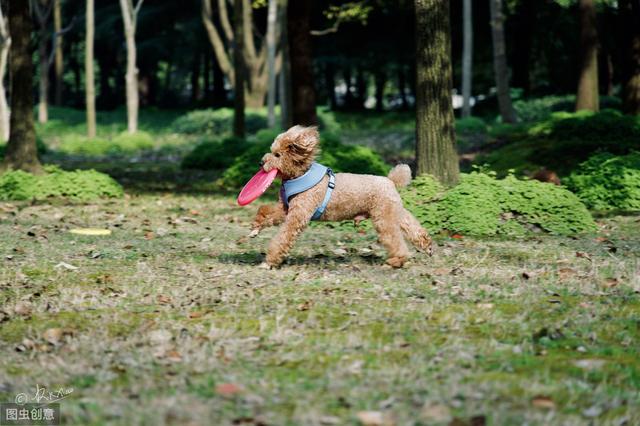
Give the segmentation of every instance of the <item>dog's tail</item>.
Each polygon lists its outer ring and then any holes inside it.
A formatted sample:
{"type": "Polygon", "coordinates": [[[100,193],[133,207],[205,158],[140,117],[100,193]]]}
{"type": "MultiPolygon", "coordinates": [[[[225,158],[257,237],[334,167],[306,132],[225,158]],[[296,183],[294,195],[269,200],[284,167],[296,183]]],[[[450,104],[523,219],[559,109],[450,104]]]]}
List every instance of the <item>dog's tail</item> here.
{"type": "Polygon", "coordinates": [[[412,179],[411,170],[409,166],[405,164],[399,164],[392,169],[388,174],[388,178],[395,184],[396,188],[400,188],[405,187],[409,185],[412,179]]]}

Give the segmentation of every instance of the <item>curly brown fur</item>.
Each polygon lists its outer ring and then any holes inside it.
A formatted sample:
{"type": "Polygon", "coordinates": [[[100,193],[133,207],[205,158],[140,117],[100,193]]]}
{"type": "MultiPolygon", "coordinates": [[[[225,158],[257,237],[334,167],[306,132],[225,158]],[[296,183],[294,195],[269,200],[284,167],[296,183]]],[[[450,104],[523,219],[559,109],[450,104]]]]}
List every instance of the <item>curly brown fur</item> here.
{"type": "MultiPolygon", "coordinates": [[[[336,173],[335,188],[325,211],[319,219],[323,221],[337,221],[370,217],[379,235],[379,239],[389,253],[389,257],[386,262],[393,267],[402,267],[410,254],[404,238],[408,240],[418,249],[431,255],[431,239],[427,232],[411,214],[404,208],[399,194],[396,188],[408,185],[411,179],[410,168],[405,165],[398,165],[390,172],[388,177],[342,173],[336,173]]],[[[324,198],[328,183],[328,175],[322,181],[312,188],[291,198],[287,210],[281,200],[277,205],[265,206],[260,207],[252,225],[252,236],[257,235],[259,231],[269,226],[282,224],[277,234],[270,242],[266,259],[268,266],[273,267],[281,264],[298,236],[308,225],[314,212],[324,198]]],[[[317,129],[312,127],[295,126],[277,137],[271,147],[271,152],[263,156],[263,167],[266,172],[277,168],[283,181],[301,176],[309,169],[319,151],[319,138],[317,129]]]]}

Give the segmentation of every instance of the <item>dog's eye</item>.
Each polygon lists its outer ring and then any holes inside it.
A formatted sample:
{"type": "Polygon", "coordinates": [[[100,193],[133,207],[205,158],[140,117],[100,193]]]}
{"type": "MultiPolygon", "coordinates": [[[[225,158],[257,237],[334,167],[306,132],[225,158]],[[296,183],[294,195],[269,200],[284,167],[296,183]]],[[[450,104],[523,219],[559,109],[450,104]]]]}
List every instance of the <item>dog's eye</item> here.
{"type": "Polygon", "coordinates": [[[273,155],[277,158],[281,157],[280,156],[280,153],[276,153],[273,155]]]}

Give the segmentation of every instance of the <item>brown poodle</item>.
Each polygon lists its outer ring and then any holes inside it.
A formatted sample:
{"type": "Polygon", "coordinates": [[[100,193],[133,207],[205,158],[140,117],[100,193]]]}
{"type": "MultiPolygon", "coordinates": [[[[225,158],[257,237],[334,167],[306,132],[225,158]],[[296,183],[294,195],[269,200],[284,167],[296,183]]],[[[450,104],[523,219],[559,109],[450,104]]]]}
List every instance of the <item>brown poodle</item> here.
{"type": "MultiPolygon", "coordinates": [[[[405,241],[405,237],[418,249],[431,255],[431,239],[427,232],[413,216],[404,208],[397,188],[407,186],[411,180],[411,171],[407,165],[397,165],[387,177],[344,173],[337,173],[333,178],[330,169],[314,186],[285,200],[281,190],[279,204],[260,207],[252,225],[251,237],[255,237],[262,229],[283,223],[277,235],[271,240],[266,257],[266,267],[274,267],[281,264],[298,236],[307,226],[315,214],[322,221],[356,220],[369,217],[379,235],[379,239],[389,253],[386,263],[394,267],[402,267],[410,255],[405,241]],[[327,204],[323,202],[330,187],[332,191],[327,204]],[[327,205],[325,211],[316,211],[323,204],[327,205]],[[336,182],[331,188],[331,179],[336,182]]],[[[318,154],[319,134],[315,127],[295,126],[277,137],[271,146],[271,152],[263,156],[262,167],[266,172],[275,168],[284,183],[307,174],[318,154]]]]}

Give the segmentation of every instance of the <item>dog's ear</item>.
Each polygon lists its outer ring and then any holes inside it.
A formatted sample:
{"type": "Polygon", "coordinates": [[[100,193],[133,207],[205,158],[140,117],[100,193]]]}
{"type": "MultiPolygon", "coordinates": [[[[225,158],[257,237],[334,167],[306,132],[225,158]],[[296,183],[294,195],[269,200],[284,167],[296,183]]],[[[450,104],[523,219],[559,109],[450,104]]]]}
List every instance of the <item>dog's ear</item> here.
{"type": "Polygon", "coordinates": [[[292,137],[289,139],[288,150],[295,153],[300,154],[306,153],[311,154],[315,152],[319,141],[319,133],[317,127],[313,126],[311,127],[295,126],[286,133],[292,132],[292,137]]]}

